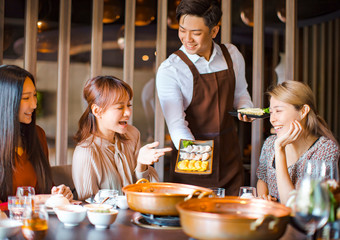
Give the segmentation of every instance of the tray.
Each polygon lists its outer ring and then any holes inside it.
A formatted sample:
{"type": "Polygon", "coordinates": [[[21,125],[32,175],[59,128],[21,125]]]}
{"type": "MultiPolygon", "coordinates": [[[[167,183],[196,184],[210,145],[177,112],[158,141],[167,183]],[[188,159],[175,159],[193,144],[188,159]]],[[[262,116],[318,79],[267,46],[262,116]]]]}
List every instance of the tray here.
{"type": "Polygon", "coordinates": [[[176,173],[190,174],[207,175],[212,173],[213,154],[214,146],[214,140],[191,140],[181,139],[180,142],[179,150],[177,156],[175,171],[176,173]],[[191,157],[187,158],[185,157],[183,153],[188,153],[201,154],[208,153],[209,157],[205,160],[197,160],[197,158],[193,159],[191,157]],[[191,147],[196,146],[195,149],[194,148],[192,152],[185,151],[188,150],[184,147],[183,142],[186,141],[191,141],[192,143],[191,147]],[[179,163],[183,161],[189,161],[187,166],[191,166],[191,168],[189,169],[184,169],[180,167],[179,168],[179,163]],[[204,167],[203,168],[196,169],[192,166],[198,166],[194,164],[198,161],[200,161],[200,163],[196,163],[200,166],[204,167]],[[208,152],[207,146],[209,145],[210,149],[208,152]],[[193,160],[196,162],[189,162],[193,160]]]}
{"type": "MultiPolygon", "coordinates": [[[[263,115],[259,115],[245,114],[241,113],[241,115],[245,115],[250,118],[262,118],[262,119],[270,117],[270,114],[268,113],[264,113],[263,115]]],[[[237,110],[232,110],[234,111],[230,111],[228,112],[231,116],[238,117],[238,113],[237,110]]]]}

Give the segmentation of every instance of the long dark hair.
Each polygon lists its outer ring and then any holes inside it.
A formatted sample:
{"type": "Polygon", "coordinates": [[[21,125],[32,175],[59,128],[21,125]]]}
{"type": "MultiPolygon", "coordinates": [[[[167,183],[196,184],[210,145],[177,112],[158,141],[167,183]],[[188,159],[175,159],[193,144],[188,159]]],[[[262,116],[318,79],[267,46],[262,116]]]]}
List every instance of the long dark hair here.
{"type": "Polygon", "coordinates": [[[0,107],[2,111],[0,115],[0,201],[7,201],[7,197],[13,193],[13,184],[12,180],[13,176],[13,171],[15,167],[16,152],[15,151],[16,147],[18,147],[19,139],[21,137],[24,151],[25,151],[36,173],[37,179],[39,186],[38,193],[49,193],[52,186],[52,179],[49,161],[47,156],[44,153],[37,135],[36,126],[36,111],[34,110],[31,123],[29,124],[20,123],[19,118],[19,111],[24,83],[26,78],[30,78],[35,86],[34,76],[27,71],[17,66],[11,65],[2,65],[0,68],[0,107]]]}
{"type": "MultiPolygon", "coordinates": [[[[133,96],[133,92],[130,86],[125,82],[113,76],[98,76],[88,80],[85,84],[83,92],[83,96],[86,101],[88,105],[81,117],[78,124],[79,128],[74,138],[77,143],[80,143],[87,139],[91,134],[95,134],[97,131],[97,124],[96,119],[92,112],[91,107],[94,103],[105,111],[108,107],[115,103],[120,101],[123,98],[128,97],[130,101],[133,96]]],[[[117,134],[118,139],[122,141],[128,140],[123,134],[117,134]]]]}

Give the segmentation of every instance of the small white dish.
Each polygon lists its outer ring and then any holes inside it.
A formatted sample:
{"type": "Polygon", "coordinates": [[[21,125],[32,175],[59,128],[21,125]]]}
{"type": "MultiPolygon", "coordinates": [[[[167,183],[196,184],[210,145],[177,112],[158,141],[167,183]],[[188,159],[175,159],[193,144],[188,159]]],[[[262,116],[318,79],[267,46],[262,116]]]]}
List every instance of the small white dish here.
{"type": "Polygon", "coordinates": [[[129,208],[127,200],[127,197],[123,195],[121,195],[117,197],[117,205],[119,208],[124,210],[129,208]]]}
{"type": "Polygon", "coordinates": [[[15,235],[20,231],[22,226],[22,222],[20,221],[9,219],[1,219],[0,222],[0,240],[7,239],[14,236],[15,235]]]}
{"type": "Polygon", "coordinates": [[[48,198],[45,203],[45,206],[49,208],[53,208],[62,206],[69,205],[70,203],[68,199],[61,194],[56,194],[54,195],[50,195],[52,196],[48,198]]]}
{"type": "Polygon", "coordinates": [[[118,212],[118,210],[111,209],[107,209],[105,210],[89,210],[87,213],[88,218],[90,222],[94,225],[96,229],[104,229],[109,228],[110,225],[113,224],[117,216],[118,212]],[[101,211],[103,212],[98,212],[101,211]]]}
{"type": "Polygon", "coordinates": [[[108,204],[99,204],[93,203],[95,204],[87,204],[83,206],[88,210],[107,210],[113,208],[113,206],[108,204]]]}
{"type": "Polygon", "coordinates": [[[73,227],[78,225],[85,219],[87,210],[83,207],[78,205],[64,205],[66,206],[62,206],[54,208],[54,210],[58,218],[61,222],[63,222],[65,227],[73,227]]]}

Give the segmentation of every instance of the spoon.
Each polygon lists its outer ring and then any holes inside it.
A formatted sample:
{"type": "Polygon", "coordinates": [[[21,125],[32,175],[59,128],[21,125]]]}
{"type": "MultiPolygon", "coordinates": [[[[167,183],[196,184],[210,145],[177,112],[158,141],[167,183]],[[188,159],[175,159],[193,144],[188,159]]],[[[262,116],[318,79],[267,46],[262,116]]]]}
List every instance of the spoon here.
{"type": "Polygon", "coordinates": [[[102,204],[107,201],[110,197],[106,197],[105,200],[104,198],[100,204],[102,204]]]}

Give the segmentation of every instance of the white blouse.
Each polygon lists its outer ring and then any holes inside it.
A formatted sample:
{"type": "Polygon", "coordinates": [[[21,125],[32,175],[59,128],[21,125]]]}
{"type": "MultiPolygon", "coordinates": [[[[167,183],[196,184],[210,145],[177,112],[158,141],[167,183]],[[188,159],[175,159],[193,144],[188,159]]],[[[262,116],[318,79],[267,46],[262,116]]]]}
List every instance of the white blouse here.
{"type": "Polygon", "coordinates": [[[83,200],[96,194],[101,189],[112,189],[119,190],[120,194],[122,194],[121,188],[125,186],[134,183],[141,178],[145,178],[151,181],[159,181],[158,175],[154,168],[150,166],[148,168],[145,172],[138,172],[135,170],[137,165],[137,159],[140,147],[140,132],[134,127],[129,125],[126,135],[129,140],[127,142],[123,143],[116,138],[114,143],[102,138],[92,135],[83,142],[76,146],[73,157],[72,172],[72,176],[79,200],[83,200]]]}

